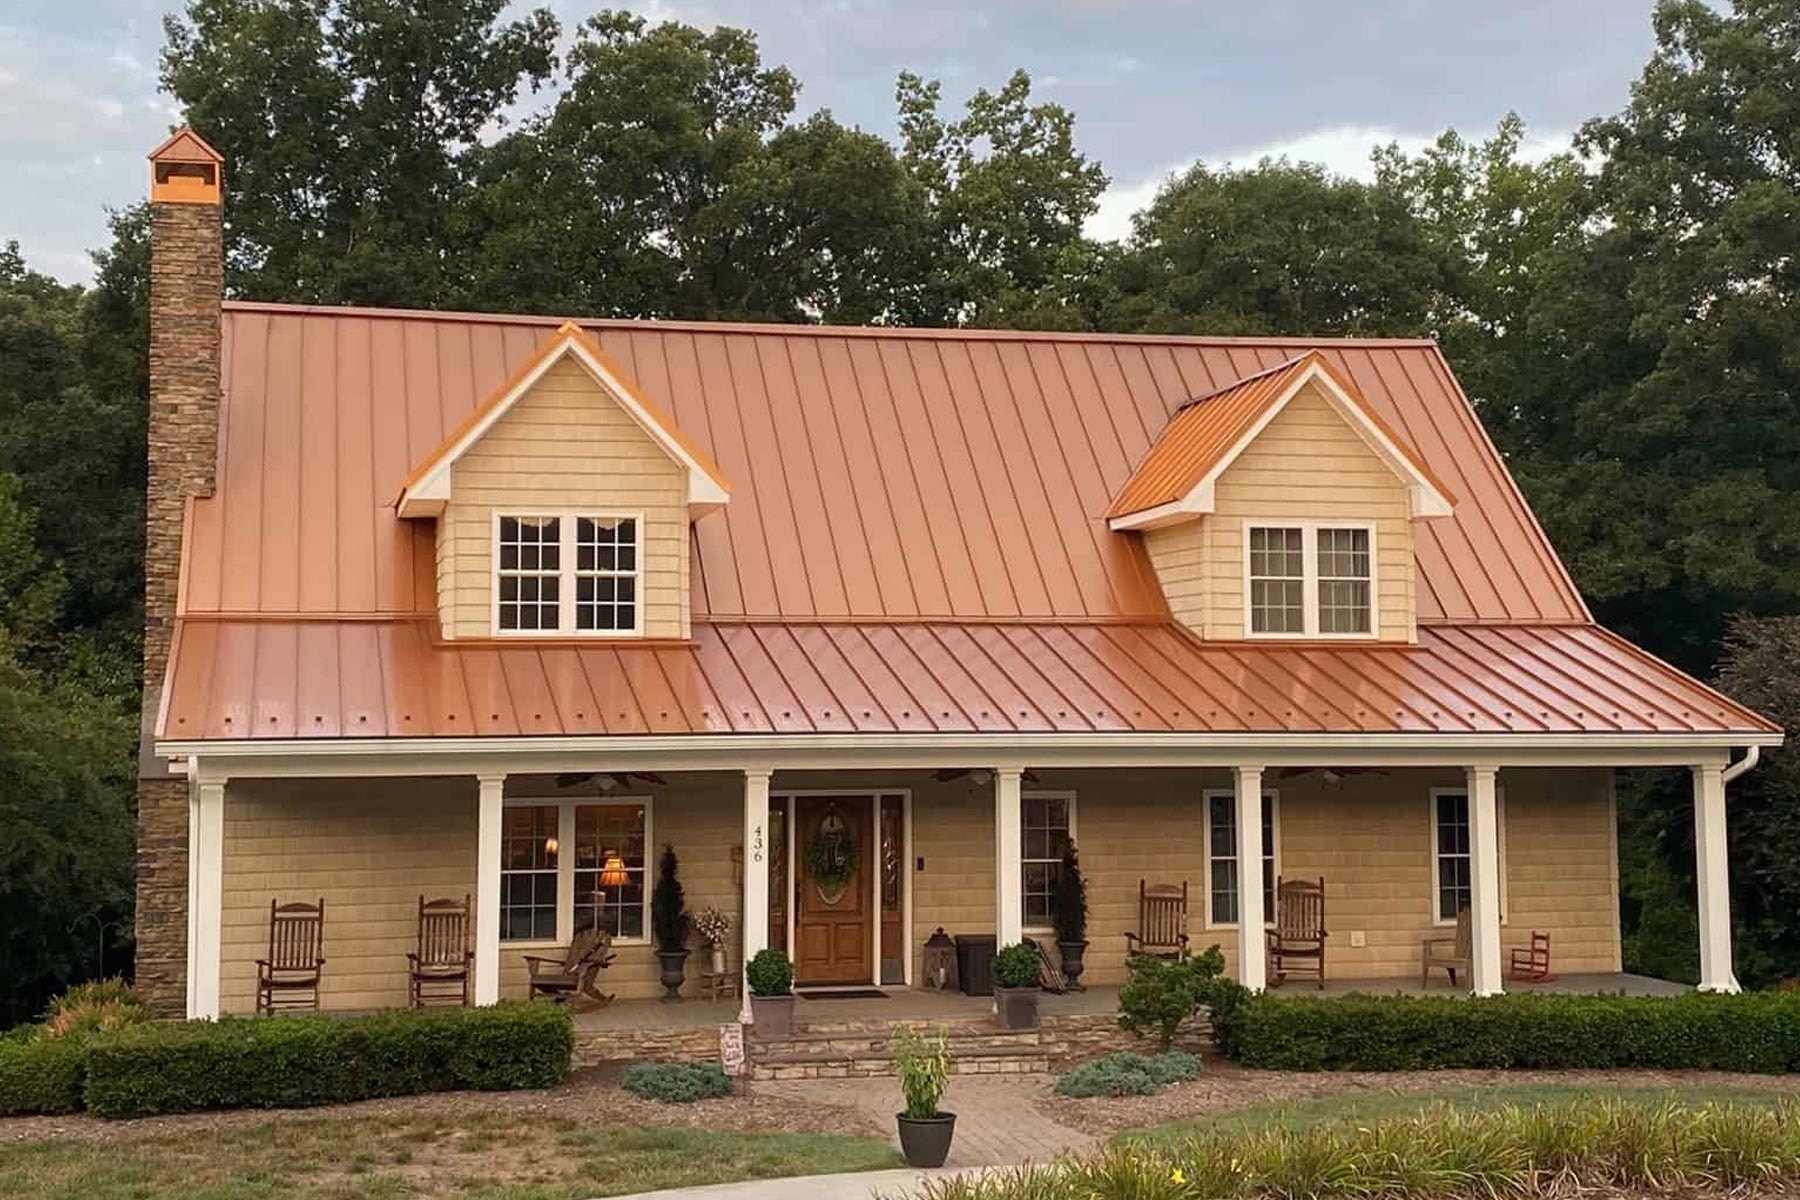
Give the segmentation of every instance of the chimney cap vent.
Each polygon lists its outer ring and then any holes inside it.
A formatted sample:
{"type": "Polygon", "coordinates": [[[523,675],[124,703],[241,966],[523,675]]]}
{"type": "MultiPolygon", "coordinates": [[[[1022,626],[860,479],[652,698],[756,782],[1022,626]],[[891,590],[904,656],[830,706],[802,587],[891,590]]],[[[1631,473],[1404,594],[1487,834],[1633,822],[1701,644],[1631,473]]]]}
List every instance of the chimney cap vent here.
{"type": "Polygon", "coordinates": [[[148,155],[151,166],[151,198],[153,202],[219,204],[222,190],[223,157],[193,130],[184,127],[171,135],[148,155]]]}

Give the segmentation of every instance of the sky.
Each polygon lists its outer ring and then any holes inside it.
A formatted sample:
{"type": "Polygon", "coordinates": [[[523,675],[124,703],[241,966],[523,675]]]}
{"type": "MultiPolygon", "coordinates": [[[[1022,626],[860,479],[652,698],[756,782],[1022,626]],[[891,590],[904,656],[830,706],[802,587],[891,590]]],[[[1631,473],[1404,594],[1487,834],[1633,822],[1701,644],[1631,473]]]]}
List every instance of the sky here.
{"type": "MultiPolygon", "coordinates": [[[[643,0],[623,4],[652,18],[749,27],[758,33],[766,62],[786,63],[801,81],[800,114],[827,107],[842,121],[891,136],[894,128],[893,82],[903,68],[942,80],[948,110],[975,88],[999,86],[1016,67],[1028,70],[1039,95],[1074,111],[1078,147],[1102,164],[1113,182],[1089,228],[1095,236],[1120,237],[1163,179],[1194,162],[1251,164],[1266,154],[1320,162],[1342,174],[1367,177],[1369,149],[1391,141],[1416,150],[1449,126],[1479,138],[1511,109],[1526,121],[1530,149],[1560,148],[1583,119],[1617,110],[1653,48],[1647,0],[928,0],[643,0]]],[[[0,243],[17,238],[31,266],[72,282],[90,278],[88,251],[106,243],[105,209],[137,201],[147,188],[144,155],[179,119],[179,110],[156,86],[163,18],[180,0],[0,0],[0,151],[15,163],[0,185],[0,243]]],[[[602,5],[547,0],[567,28],[602,5]]]]}

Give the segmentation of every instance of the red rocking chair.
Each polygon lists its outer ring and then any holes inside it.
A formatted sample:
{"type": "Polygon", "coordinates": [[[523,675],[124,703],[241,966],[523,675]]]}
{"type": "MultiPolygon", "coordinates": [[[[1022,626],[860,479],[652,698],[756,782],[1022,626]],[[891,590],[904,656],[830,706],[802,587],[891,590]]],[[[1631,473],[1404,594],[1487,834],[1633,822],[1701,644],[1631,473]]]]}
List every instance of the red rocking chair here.
{"type": "Polygon", "coordinates": [[[1510,977],[1520,981],[1541,983],[1554,981],[1555,977],[1550,971],[1550,934],[1542,931],[1532,931],[1530,947],[1516,947],[1510,952],[1510,977]]]}

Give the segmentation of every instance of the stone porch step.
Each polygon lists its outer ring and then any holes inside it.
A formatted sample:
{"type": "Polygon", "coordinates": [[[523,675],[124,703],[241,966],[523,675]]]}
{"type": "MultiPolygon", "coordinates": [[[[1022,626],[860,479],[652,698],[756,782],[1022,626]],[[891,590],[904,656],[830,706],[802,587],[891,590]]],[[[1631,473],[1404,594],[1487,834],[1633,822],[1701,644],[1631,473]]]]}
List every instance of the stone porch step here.
{"type": "MultiPolygon", "coordinates": [[[[892,1077],[898,1072],[890,1049],[835,1050],[819,1049],[769,1051],[760,1047],[750,1063],[751,1079],[762,1080],[873,1077],[892,1077]]],[[[951,1072],[955,1074],[1042,1074],[1051,1070],[1050,1058],[1039,1047],[999,1046],[969,1046],[952,1052],[951,1072]]]]}

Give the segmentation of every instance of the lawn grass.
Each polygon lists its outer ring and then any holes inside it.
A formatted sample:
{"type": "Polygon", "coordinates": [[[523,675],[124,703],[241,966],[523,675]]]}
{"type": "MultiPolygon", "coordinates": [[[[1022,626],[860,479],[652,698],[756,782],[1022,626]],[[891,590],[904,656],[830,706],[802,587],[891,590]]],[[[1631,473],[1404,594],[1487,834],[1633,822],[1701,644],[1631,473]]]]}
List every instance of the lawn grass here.
{"type": "Polygon", "coordinates": [[[13,1200],[383,1200],[404,1197],[449,1197],[488,1200],[563,1200],[730,1181],[900,1166],[898,1154],[883,1142],[840,1135],[730,1132],[680,1127],[626,1127],[508,1114],[446,1116],[288,1119],[225,1127],[103,1139],[59,1138],[0,1144],[0,1195],[13,1200]]]}
{"type": "Polygon", "coordinates": [[[1673,1089],[1661,1087],[1614,1087],[1555,1084],[1521,1084],[1414,1092],[1360,1093],[1288,1102],[1264,1102],[1153,1126],[1122,1130],[1111,1139],[1166,1146],[1200,1133],[1239,1133],[1273,1128],[1299,1130],[1330,1123],[1368,1124],[1391,1118],[1413,1117],[1430,1108],[1446,1106],[1465,1112],[1491,1111],[1503,1107],[1563,1106],[1604,1099],[1653,1104],[1674,1099],[1692,1107],[1714,1101],[1772,1107],[1797,1099],[1795,1093],[1748,1087],[1709,1087],[1673,1089]]]}

